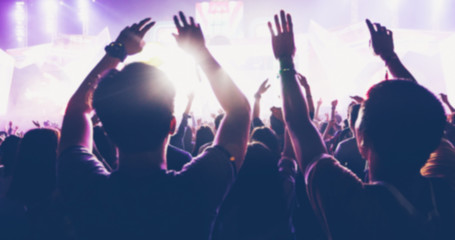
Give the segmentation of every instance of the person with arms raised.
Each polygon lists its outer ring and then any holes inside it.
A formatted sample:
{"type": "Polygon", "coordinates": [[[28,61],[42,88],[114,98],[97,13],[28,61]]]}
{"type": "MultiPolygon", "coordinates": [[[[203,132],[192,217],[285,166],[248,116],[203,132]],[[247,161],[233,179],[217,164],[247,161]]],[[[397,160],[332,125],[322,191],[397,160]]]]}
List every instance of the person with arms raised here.
{"type": "MultiPolygon", "coordinates": [[[[281,11],[280,18],[275,14],[276,34],[270,21],[269,26],[272,36],[272,44],[275,57],[279,59],[285,121],[291,137],[298,162],[304,173],[309,198],[313,208],[320,221],[328,239],[454,239],[454,195],[448,184],[438,179],[428,180],[421,176],[419,171],[430,154],[440,143],[445,123],[445,116],[441,104],[433,94],[415,82],[395,56],[385,56],[389,66],[395,67],[391,72],[396,77],[400,76],[411,80],[402,80],[384,81],[375,85],[368,91],[367,98],[362,104],[355,130],[360,151],[370,165],[369,173],[370,182],[365,184],[350,171],[342,166],[338,161],[328,154],[321,136],[311,121],[306,103],[296,80],[293,60],[295,49],[291,15],[281,11]]],[[[391,33],[384,28],[380,27],[381,38],[375,39],[391,40],[391,33]]],[[[372,46],[382,46],[383,42],[372,46]]],[[[373,38],[376,31],[372,31],[373,38]]]]}
{"type": "Polygon", "coordinates": [[[59,186],[70,210],[79,239],[208,239],[209,232],[218,209],[236,174],[242,163],[246,149],[250,119],[250,108],[246,99],[206,48],[202,31],[191,17],[189,22],[181,12],[174,19],[179,32],[175,36],[179,45],[193,55],[206,74],[219,101],[226,114],[214,141],[213,146],[187,164],[180,172],[166,170],[166,149],[170,135],[175,132],[175,119],[173,115],[173,105],[175,90],[166,77],[158,68],[142,63],[131,63],[119,71],[115,69],[126,56],[140,52],[144,44],[142,39],[147,31],[155,24],[148,18],[123,30],[116,41],[106,47],[106,54],[84,81],[69,101],[63,121],[61,141],[59,147],[58,174],[59,186]],[[94,108],[107,134],[117,146],[119,150],[119,166],[117,171],[110,174],[92,154],[92,130],[90,118],[94,108]],[[104,71],[110,71],[98,83],[98,78],[104,71]]]}

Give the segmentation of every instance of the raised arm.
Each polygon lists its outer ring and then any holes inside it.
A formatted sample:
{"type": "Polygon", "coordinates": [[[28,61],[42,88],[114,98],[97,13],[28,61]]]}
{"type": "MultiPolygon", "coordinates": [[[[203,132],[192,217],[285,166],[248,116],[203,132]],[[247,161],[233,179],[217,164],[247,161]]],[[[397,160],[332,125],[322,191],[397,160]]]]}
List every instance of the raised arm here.
{"type": "Polygon", "coordinates": [[[259,87],[257,91],[254,96],[255,99],[253,108],[252,119],[255,119],[260,117],[260,102],[262,95],[263,94],[269,89],[270,85],[269,83],[268,85],[268,79],[266,79],[259,87]]]}
{"type": "Polygon", "coordinates": [[[451,104],[448,99],[447,95],[442,93],[441,92],[440,96],[443,103],[450,109],[451,113],[454,113],[455,111],[455,109],[451,104]]]}
{"type": "Polygon", "coordinates": [[[92,151],[93,147],[93,132],[91,119],[92,109],[91,102],[91,97],[96,87],[101,74],[111,69],[116,68],[121,61],[128,55],[132,55],[141,51],[144,45],[142,38],[149,29],[153,26],[155,22],[149,22],[151,18],[147,18],[124,29],[116,40],[110,46],[112,51],[107,50],[107,53],[87,76],[68,102],[67,108],[63,120],[59,150],[60,153],[70,146],[78,146],[83,147],[92,151]]]}
{"type": "Polygon", "coordinates": [[[172,145],[182,149],[184,148],[183,140],[185,133],[185,131],[188,125],[188,118],[190,118],[189,114],[191,109],[194,98],[194,92],[192,92],[188,95],[188,99],[187,104],[181,119],[180,124],[176,133],[171,137],[170,142],[172,145]]]}
{"type": "Polygon", "coordinates": [[[239,170],[245,155],[248,139],[250,123],[250,106],[247,99],[234,83],[228,75],[214,58],[206,46],[203,34],[201,30],[200,25],[195,23],[194,19],[190,17],[188,22],[183,12],[179,12],[179,16],[174,16],[174,21],[179,33],[174,35],[179,46],[193,56],[206,75],[214,93],[225,113],[225,116],[222,121],[216,134],[213,144],[221,146],[229,152],[235,162],[237,168],[239,170]]]}
{"type": "Polygon", "coordinates": [[[364,101],[365,100],[361,97],[356,95],[357,96],[350,96],[350,98],[358,104],[362,104],[364,101]]]}
{"type": "Polygon", "coordinates": [[[313,119],[316,122],[322,121],[321,120],[319,116],[320,108],[323,102],[321,97],[317,102],[316,108],[315,111],[315,115],[313,119]]]}
{"type": "Polygon", "coordinates": [[[297,77],[300,84],[305,90],[305,95],[307,102],[309,114],[311,119],[313,120],[315,116],[315,108],[313,100],[311,91],[310,86],[307,81],[306,77],[299,73],[297,73],[297,77]]]}
{"type": "Polygon", "coordinates": [[[406,68],[399,59],[398,55],[394,52],[393,33],[388,29],[378,23],[373,23],[368,19],[366,19],[366,23],[368,27],[371,37],[371,44],[376,55],[380,56],[385,63],[389,71],[395,78],[399,78],[408,79],[412,81],[417,82],[413,76],[406,68]]]}
{"type": "Polygon", "coordinates": [[[275,15],[275,21],[276,35],[270,21],[268,24],[272,37],[272,46],[275,57],[279,60],[281,80],[284,115],[285,120],[293,145],[297,160],[302,170],[305,170],[307,165],[317,156],[327,151],[319,133],[310,118],[307,104],[295,77],[296,73],[294,67],[293,59],[295,52],[295,48],[292,21],[290,14],[286,15],[284,11],[280,11],[281,24],[278,15],[275,15]]]}
{"type": "Polygon", "coordinates": [[[329,137],[332,137],[329,134],[330,131],[334,126],[336,122],[335,117],[336,109],[338,102],[338,100],[333,100],[331,103],[331,111],[330,118],[327,122],[327,126],[324,132],[322,137],[324,141],[328,140],[329,137]]]}

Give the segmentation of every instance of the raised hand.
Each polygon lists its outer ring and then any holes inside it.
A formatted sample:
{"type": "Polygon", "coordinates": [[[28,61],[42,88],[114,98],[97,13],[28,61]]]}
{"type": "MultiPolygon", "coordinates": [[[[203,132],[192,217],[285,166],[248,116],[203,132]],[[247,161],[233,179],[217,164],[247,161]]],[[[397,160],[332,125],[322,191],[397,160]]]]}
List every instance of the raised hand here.
{"type": "Polygon", "coordinates": [[[278,107],[271,107],[271,111],[273,116],[277,119],[284,123],[283,112],[282,113],[282,108],[278,107]]]}
{"type": "Polygon", "coordinates": [[[356,95],[357,96],[351,96],[349,97],[355,101],[355,102],[359,103],[359,104],[363,102],[365,100],[361,97],[356,95]]]}
{"type": "Polygon", "coordinates": [[[382,26],[378,23],[374,23],[374,24],[368,19],[366,19],[366,23],[370,32],[371,38],[371,44],[373,48],[375,54],[380,56],[383,60],[385,60],[389,57],[395,55],[394,50],[393,35],[392,31],[389,30],[383,26],[382,26]]]}
{"type": "Polygon", "coordinates": [[[447,105],[448,101],[449,103],[447,95],[442,93],[440,93],[440,95],[442,102],[446,103],[447,105]]]}
{"type": "Polygon", "coordinates": [[[143,40],[144,35],[149,31],[151,27],[153,27],[155,23],[154,21],[150,22],[151,18],[146,18],[141,21],[130,26],[125,27],[121,32],[117,38],[115,42],[121,43],[124,45],[127,55],[132,55],[137,53],[141,51],[145,45],[145,43],[143,40]]]}
{"type": "Polygon", "coordinates": [[[276,14],[274,17],[276,32],[274,30],[270,21],[268,24],[272,38],[272,45],[275,58],[279,59],[280,67],[281,87],[282,93],[284,121],[289,132],[294,150],[301,169],[305,169],[311,160],[320,155],[327,152],[325,145],[321,138],[318,131],[312,122],[310,109],[304,97],[296,77],[296,72],[294,66],[293,59],[296,49],[294,39],[292,19],[290,14],[286,14],[283,10],[280,13],[280,20],[276,14]]]}
{"type": "Polygon", "coordinates": [[[179,16],[174,15],[173,19],[176,27],[178,31],[178,34],[173,34],[179,46],[184,50],[192,54],[196,54],[200,51],[206,48],[205,41],[200,25],[201,24],[196,24],[193,17],[189,17],[189,23],[187,20],[183,12],[179,11],[179,16]]]}
{"type": "Polygon", "coordinates": [[[446,106],[450,109],[451,113],[454,113],[455,111],[455,109],[451,104],[448,99],[447,95],[442,93],[440,93],[440,96],[443,103],[447,105],[446,106]]]}
{"type": "Polygon", "coordinates": [[[40,128],[41,128],[41,126],[39,122],[39,121],[32,120],[32,124],[33,123],[35,127],[40,128]]]}
{"type": "Polygon", "coordinates": [[[257,91],[254,96],[255,99],[253,107],[252,119],[256,119],[260,117],[260,101],[262,94],[263,94],[268,90],[270,86],[268,83],[268,79],[266,79],[259,87],[257,91]]]}
{"type": "Polygon", "coordinates": [[[317,105],[318,107],[322,105],[323,101],[321,97],[317,102],[317,105]]]}
{"type": "Polygon", "coordinates": [[[272,37],[272,45],[275,58],[280,59],[284,57],[293,57],[295,53],[296,49],[294,41],[293,27],[291,15],[286,13],[281,9],[280,14],[281,24],[278,15],[274,16],[275,25],[276,31],[276,35],[271,22],[268,22],[268,26],[272,37]]]}
{"type": "Polygon", "coordinates": [[[130,26],[125,27],[118,36],[114,44],[121,44],[124,52],[119,56],[113,56],[107,49],[109,47],[115,47],[110,44],[106,48],[106,54],[90,72],[70,99],[67,106],[62,126],[59,148],[60,153],[70,146],[81,146],[92,152],[93,146],[93,139],[91,115],[93,110],[91,103],[91,97],[97,85],[101,75],[106,72],[116,68],[126,55],[131,55],[141,51],[145,44],[143,37],[156,22],[150,22],[151,18],[146,18],[141,21],[130,26]]]}
{"type": "Polygon", "coordinates": [[[338,101],[339,100],[333,100],[331,103],[332,109],[335,109],[337,107],[338,101]]]}
{"type": "Polygon", "coordinates": [[[266,79],[260,86],[257,91],[255,95],[255,97],[259,97],[263,94],[270,88],[270,84],[268,84],[268,79],[266,79]]]}
{"type": "Polygon", "coordinates": [[[366,19],[366,23],[370,32],[371,36],[371,40],[370,42],[375,54],[380,56],[385,63],[390,73],[396,78],[407,79],[416,83],[416,79],[414,77],[406,68],[401,62],[397,55],[394,51],[393,35],[391,31],[382,26],[378,23],[372,24],[370,20],[366,19]]]}

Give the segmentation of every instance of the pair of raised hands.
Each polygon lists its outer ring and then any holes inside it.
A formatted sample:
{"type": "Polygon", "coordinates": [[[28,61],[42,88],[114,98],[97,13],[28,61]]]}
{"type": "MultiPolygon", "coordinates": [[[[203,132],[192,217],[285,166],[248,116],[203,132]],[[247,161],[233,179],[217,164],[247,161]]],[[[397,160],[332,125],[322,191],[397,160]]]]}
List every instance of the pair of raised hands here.
{"type": "MultiPolygon", "coordinates": [[[[274,15],[274,20],[275,30],[272,23],[268,21],[268,25],[272,38],[272,45],[274,54],[277,59],[285,57],[293,57],[296,50],[294,39],[292,18],[290,14],[286,14],[282,9],[279,15],[274,15]]],[[[370,42],[375,54],[379,56],[384,60],[396,53],[394,53],[393,32],[378,23],[373,23],[368,19],[365,20],[370,33],[371,38],[370,42]]]]}
{"type": "MultiPolygon", "coordinates": [[[[179,12],[178,16],[174,16],[174,22],[178,30],[178,34],[173,34],[179,46],[186,51],[192,54],[194,54],[205,48],[205,40],[201,30],[200,25],[195,23],[193,17],[191,17],[187,20],[183,12],[179,12]]],[[[127,55],[132,55],[141,51],[145,45],[143,38],[148,31],[155,25],[155,21],[151,21],[151,18],[146,18],[141,21],[130,26],[125,27],[115,41],[124,45],[127,55]]]]}

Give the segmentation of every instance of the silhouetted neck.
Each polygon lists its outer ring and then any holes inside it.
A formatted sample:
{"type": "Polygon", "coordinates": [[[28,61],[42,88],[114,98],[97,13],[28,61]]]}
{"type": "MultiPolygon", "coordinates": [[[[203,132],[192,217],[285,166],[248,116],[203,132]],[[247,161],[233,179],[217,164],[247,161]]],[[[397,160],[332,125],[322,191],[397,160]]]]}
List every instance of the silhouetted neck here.
{"type": "Polygon", "coordinates": [[[165,170],[167,169],[166,158],[166,148],[159,148],[158,150],[152,151],[136,153],[125,153],[120,151],[119,156],[119,169],[123,172],[135,172],[138,174],[151,172],[149,171],[154,170],[160,169],[165,170]]]}

